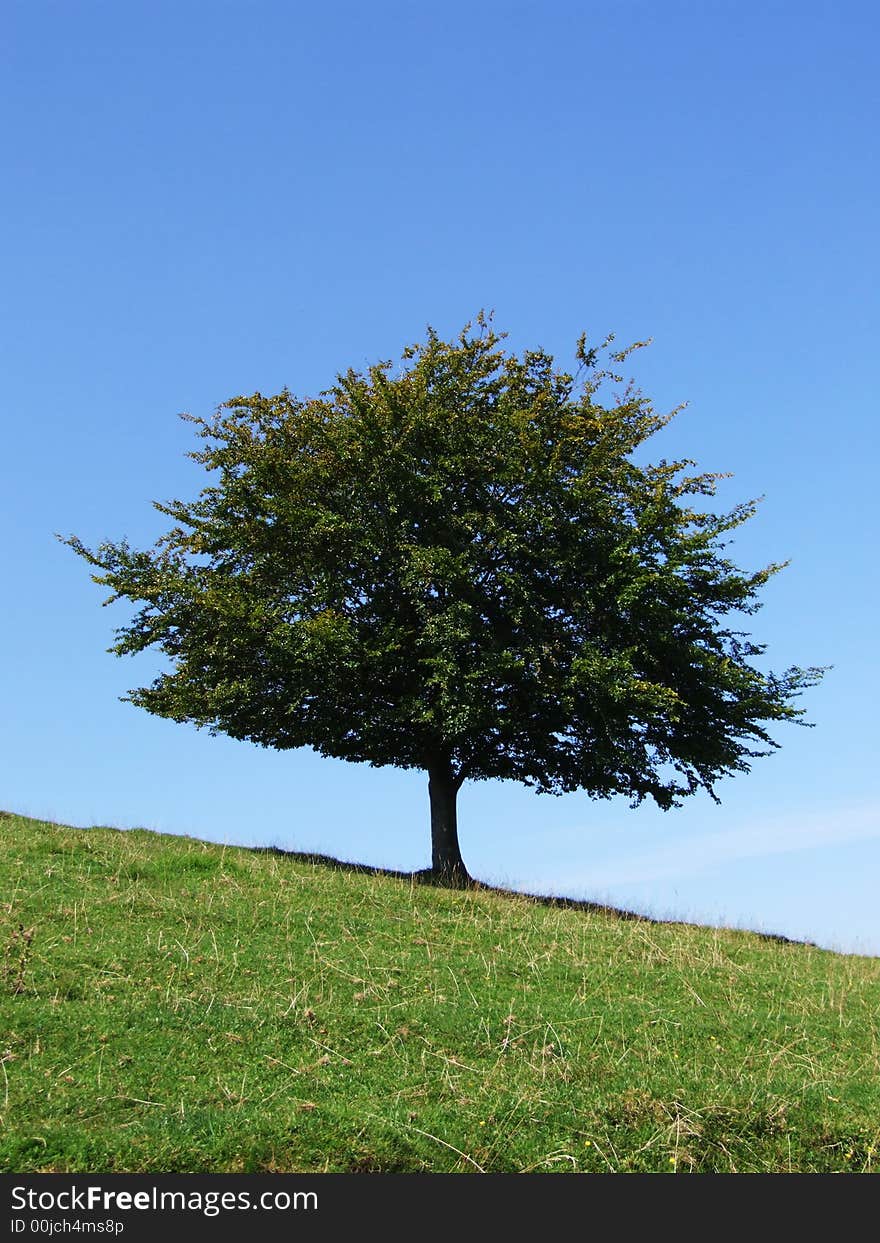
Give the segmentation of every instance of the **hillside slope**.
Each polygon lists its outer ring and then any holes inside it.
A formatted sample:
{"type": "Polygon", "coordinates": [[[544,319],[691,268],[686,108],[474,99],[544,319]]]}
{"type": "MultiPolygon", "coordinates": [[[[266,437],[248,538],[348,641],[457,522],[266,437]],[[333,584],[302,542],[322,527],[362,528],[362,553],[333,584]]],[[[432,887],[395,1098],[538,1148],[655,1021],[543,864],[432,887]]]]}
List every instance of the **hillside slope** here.
{"type": "Polygon", "coordinates": [[[1,813],[0,818],[0,1169],[7,1171],[642,1171],[871,1171],[880,1151],[880,963],[743,933],[633,920],[481,890],[457,892],[276,853],[221,846],[143,831],[78,830],[1,813]]]}

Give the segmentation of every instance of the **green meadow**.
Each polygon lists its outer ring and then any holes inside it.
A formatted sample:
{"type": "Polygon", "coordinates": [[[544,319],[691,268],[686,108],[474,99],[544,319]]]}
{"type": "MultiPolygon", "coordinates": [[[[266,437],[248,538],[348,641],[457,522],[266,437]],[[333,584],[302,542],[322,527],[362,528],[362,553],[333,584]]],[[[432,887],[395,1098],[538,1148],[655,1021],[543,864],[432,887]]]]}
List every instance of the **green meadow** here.
{"type": "Polygon", "coordinates": [[[0,1167],[3,1171],[154,1172],[262,1171],[461,1172],[872,1172],[880,1162],[880,959],[841,955],[752,933],[666,923],[475,887],[461,891],[309,857],[223,846],[144,831],[75,829],[1,813],[0,828],[0,1167]]]}

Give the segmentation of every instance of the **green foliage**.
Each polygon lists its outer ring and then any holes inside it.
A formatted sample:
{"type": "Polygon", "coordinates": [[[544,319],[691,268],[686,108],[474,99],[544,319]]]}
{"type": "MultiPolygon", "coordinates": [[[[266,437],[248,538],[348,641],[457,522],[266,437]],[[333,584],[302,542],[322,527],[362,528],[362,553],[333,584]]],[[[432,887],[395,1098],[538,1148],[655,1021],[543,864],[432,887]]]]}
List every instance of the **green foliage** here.
{"type": "Polygon", "coordinates": [[[717,515],[691,503],[713,494],[718,475],[690,473],[690,460],[638,465],[633,456],[668,421],[631,382],[611,405],[602,396],[628,352],[578,343],[576,376],[559,370],[543,349],[511,354],[483,314],[450,342],[429,330],[425,342],[408,348],[397,370],[388,362],[340,375],[332,389],[311,400],[282,393],[232,398],[210,419],[193,418],[205,446],[191,455],[215,477],[195,501],[156,505],[175,524],[151,551],[135,551],[124,541],[89,550],[75,536],[65,541],[97,568],[96,580],[141,608],[117,634],[118,655],[156,647],[170,657],[172,669],[130,695],[131,701],[153,713],[280,749],[305,746],[348,760],[442,771],[457,789],[464,779],[511,778],[552,794],[583,789],[595,797],[651,798],[666,809],[775,747],[766,726],[802,716],[791,701],[822,672],[794,667],[780,675],[762,673],[751,661],[763,651],[734,622],[757,608],[757,593],[779,565],[746,573],[724,557],[725,537],[754,513],[754,502],[717,515]]]}
{"type": "Polygon", "coordinates": [[[11,817],[2,821],[0,936],[19,925],[38,928],[24,991],[0,990],[0,1171],[151,1172],[263,1171],[562,1172],[877,1172],[880,1156],[880,960],[839,955],[739,932],[631,919],[477,888],[458,892],[271,852],[237,849],[139,831],[78,830],[11,817]]]}

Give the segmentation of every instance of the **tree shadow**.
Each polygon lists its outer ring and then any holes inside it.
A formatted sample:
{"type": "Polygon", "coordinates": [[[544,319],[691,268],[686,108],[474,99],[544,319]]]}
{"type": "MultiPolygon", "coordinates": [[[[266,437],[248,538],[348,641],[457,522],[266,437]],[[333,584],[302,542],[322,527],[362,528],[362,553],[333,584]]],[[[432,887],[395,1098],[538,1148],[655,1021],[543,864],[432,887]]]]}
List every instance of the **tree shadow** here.
{"type": "MultiPolygon", "coordinates": [[[[289,851],[276,846],[264,847],[243,847],[251,853],[275,856],[346,873],[386,877],[407,882],[412,885],[422,885],[465,892],[482,892],[538,906],[600,914],[620,920],[656,925],[678,924],[684,927],[700,928],[705,926],[680,919],[664,919],[594,901],[561,896],[535,894],[487,884],[469,876],[464,880],[436,873],[429,868],[415,871],[403,871],[343,860],[322,853],[289,851]]],[[[816,948],[816,943],[787,937],[778,933],[750,930],[750,934],[770,942],[816,948]]]]}

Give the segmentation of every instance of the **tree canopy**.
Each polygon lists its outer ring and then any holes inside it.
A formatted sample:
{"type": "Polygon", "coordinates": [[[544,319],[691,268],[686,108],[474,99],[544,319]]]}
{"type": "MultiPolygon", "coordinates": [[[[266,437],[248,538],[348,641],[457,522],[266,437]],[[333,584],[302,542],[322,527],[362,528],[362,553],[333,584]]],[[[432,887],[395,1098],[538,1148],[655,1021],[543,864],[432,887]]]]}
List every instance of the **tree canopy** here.
{"type": "Polygon", "coordinates": [[[190,455],[214,476],[195,500],[155,504],[173,525],[151,550],[135,550],[124,540],[89,549],[75,535],[65,540],[97,569],[93,579],[140,607],[110,650],[121,655],[156,647],[170,658],[170,669],[127,698],[152,713],[279,749],[309,746],[328,757],[425,770],[430,776],[434,870],[461,877],[454,798],[465,779],[510,778],[545,792],[652,799],[664,809],[738,771],[777,746],[766,727],[804,715],[792,702],[823,671],[793,667],[780,674],[762,672],[754,662],[765,650],[737,625],[759,607],[758,593],[780,564],[746,572],[723,555],[730,533],[754,515],[753,500],[717,514],[691,499],[712,497],[720,474],[694,473],[692,460],[637,464],[636,451],[677,413],[658,414],[643,392],[616,372],[631,351],[577,342],[574,374],[559,369],[544,349],[511,352],[484,314],[448,342],[432,331],[392,362],[341,372],[332,388],[311,399],[282,393],[233,397],[207,419],[189,416],[204,444],[190,455]],[[612,385],[626,385],[609,403],[604,393],[612,385]]]}

